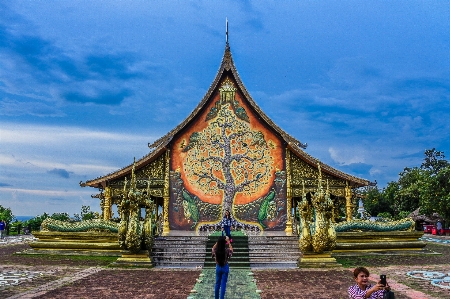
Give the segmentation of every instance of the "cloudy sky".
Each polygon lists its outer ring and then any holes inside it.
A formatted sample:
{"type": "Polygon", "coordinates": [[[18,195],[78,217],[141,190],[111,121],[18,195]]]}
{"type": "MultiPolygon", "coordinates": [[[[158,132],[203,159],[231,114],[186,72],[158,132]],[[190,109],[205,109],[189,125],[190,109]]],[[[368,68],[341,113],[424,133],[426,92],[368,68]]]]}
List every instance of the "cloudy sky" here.
{"type": "Polygon", "coordinates": [[[15,215],[37,215],[46,212],[78,213],[83,204],[99,212],[98,201],[89,197],[98,190],[79,187],[79,183],[117,170],[148,153],[147,145],[177,125],[188,116],[205,94],[218,70],[225,47],[225,18],[229,19],[229,40],[235,64],[244,83],[256,102],[276,124],[308,146],[307,152],[335,168],[378,183],[380,188],[397,178],[404,167],[420,166],[425,149],[437,148],[450,156],[450,6],[448,1],[99,1],[16,1],[1,1],[0,8],[0,205],[11,208],[15,215]]]}

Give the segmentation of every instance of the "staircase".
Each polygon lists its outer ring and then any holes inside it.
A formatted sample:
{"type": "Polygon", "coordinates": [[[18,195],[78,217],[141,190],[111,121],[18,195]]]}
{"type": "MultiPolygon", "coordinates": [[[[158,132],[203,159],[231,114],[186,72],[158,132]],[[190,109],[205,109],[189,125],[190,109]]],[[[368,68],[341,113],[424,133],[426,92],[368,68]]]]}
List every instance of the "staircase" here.
{"type": "MultiPolygon", "coordinates": [[[[231,258],[230,258],[228,262],[230,267],[235,268],[249,268],[250,266],[249,258],[248,237],[246,236],[233,236],[232,239],[233,254],[231,258]]],[[[215,268],[216,264],[215,259],[211,257],[212,249],[218,238],[217,236],[208,236],[208,239],[206,247],[206,257],[204,265],[205,268],[215,268]]]]}
{"type": "Polygon", "coordinates": [[[155,238],[153,247],[150,255],[154,266],[172,268],[193,268],[202,267],[204,263],[206,254],[206,246],[207,236],[167,236],[155,238]]]}
{"type": "MultiPolygon", "coordinates": [[[[301,255],[298,245],[298,236],[272,235],[256,236],[234,235],[232,244],[233,248],[233,255],[229,262],[230,267],[235,268],[267,268],[282,269],[297,268],[297,264],[298,260],[301,255]]],[[[153,263],[156,267],[177,268],[198,268],[201,266],[205,268],[215,268],[215,261],[211,256],[211,250],[218,238],[217,236],[186,236],[178,235],[176,236],[168,236],[156,238],[151,253],[151,258],[153,263]]]]}
{"type": "Polygon", "coordinates": [[[282,269],[297,268],[298,259],[301,255],[299,248],[297,236],[284,236],[280,235],[276,236],[271,236],[248,236],[248,242],[250,266],[252,268],[271,268],[282,269]]]}

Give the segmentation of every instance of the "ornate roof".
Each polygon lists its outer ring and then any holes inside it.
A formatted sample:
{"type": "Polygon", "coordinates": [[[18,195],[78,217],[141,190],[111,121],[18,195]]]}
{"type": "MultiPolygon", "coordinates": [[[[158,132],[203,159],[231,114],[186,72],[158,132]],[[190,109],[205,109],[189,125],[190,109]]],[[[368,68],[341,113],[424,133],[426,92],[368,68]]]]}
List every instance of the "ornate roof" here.
{"type": "Polygon", "coordinates": [[[259,107],[250,95],[241,80],[234,64],[229,45],[227,42],[221,65],[213,82],[202,100],[189,116],[179,125],[164,136],[160,138],[148,146],[151,148],[157,147],[162,144],[167,144],[169,140],[184,128],[191,122],[207,103],[220,82],[222,75],[225,71],[231,71],[232,74],[240,90],[250,105],[268,125],[276,131],[286,142],[295,144],[301,148],[306,148],[308,144],[303,144],[285,132],[274,123],[259,107]]]}
{"type": "MultiPolygon", "coordinates": [[[[225,72],[230,72],[244,97],[260,118],[264,122],[276,132],[286,143],[291,151],[308,163],[312,166],[317,167],[318,162],[321,166],[323,171],[339,178],[349,181],[352,186],[366,186],[370,184],[370,181],[352,176],[335,169],[321,162],[317,159],[309,155],[303,151],[307,146],[288,134],[279,127],[263,112],[252,98],[242,82],[234,64],[229,45],[227,41],[221,64],[215,78],[204,97],[198,105],[183,122],[169,132],[164,136],[147,145],[153,150],[147,155],[136,161],[136,170],[155,159],[167,149],[173,137],[180,132],[190,124],[208,103],[213,94],[217,89],[221,79],[225,72]]],[[[133,163],[121,169],[102,177],[87,181],[84,183],[80,182],[81,186],[101,187],[105,187],[107,181],[121,177],[130,173],[133,165],[133,163]]]]}
{"type": "Polygon", "coordinates": [[[288,143],[288,147],[290,150],[304,161],[317,169],[318,164],[320,164],[323,173],[327,173],[331,175],[341,179],[347,181],[351,187],[360,187],[372,185],[370,186],[376,185],[376,183],[373,183],[368,180],[360,178],[347,174],[332,167],[328,165],[313,157],[305,152],[299,147],[294,144],[288,143]]]}

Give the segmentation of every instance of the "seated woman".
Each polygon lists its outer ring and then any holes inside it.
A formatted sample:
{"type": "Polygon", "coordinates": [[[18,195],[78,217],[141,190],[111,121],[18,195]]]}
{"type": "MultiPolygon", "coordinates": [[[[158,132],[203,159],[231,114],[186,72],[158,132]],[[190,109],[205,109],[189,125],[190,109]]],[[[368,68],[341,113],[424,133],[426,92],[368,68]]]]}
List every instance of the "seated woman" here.
{"type": "Polygon", "coordinates": [[[353,273],[356,284],[348,288],[349,299],[367,299],[365,298],[374,299],[383,299],[384,294],[385,290],[391,290],[388,284],[385,285],[381,284],[381,280],[375,285],[370,284],[368,280],[369,276],[369,272],[366,268],[362,267],[357,267],[353,273]]]}

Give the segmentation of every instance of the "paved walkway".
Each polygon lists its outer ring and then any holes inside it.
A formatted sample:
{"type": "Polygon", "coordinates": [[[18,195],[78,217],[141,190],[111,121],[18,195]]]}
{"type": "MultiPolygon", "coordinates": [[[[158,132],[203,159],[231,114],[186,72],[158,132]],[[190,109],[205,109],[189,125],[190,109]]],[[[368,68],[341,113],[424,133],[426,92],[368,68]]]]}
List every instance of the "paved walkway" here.
{"type": "Polygon", "coordinates": [[[428,242],[440,243],[441,244],[450,245],[450,236],[439,236],[427,234],[425,234],[418,240],[420,240],[428,242]]]}
{"type": "MultiPolygon", "coordinates": [[[[259,299],[261,298],[257,291],[256,282],[250,269],[230,269],[225,297],[228,299],[259,299]]],[[[196,292],[192,292],[188,299],[209,299],[214,298],[215,272],[215,269],[204,269],[197,280],[197,282],[193,288],[196,292]]]]}
{"type": "Polygon", "coordinates": [[[28,291],[19,294],[14,296],[8,297],[5,299],[25,299],[34,298],[45,294],[49,291],[62,287],[64,285],[69,284],[86,277],[96,273],[103,269],[99,267],[91,267],[75,273],[70,276],[67,276],[57,280],[46,283],[28,291]]]}
{"type": "Polygon", "coordinates": [[[12,244],[16,244],[32,242],[33,241],[37,239],[32,235],[16,235],[14,236],[6,236],[5,238],[1,239],[0,240],[0,246],[2,246],[12,244]]]}

